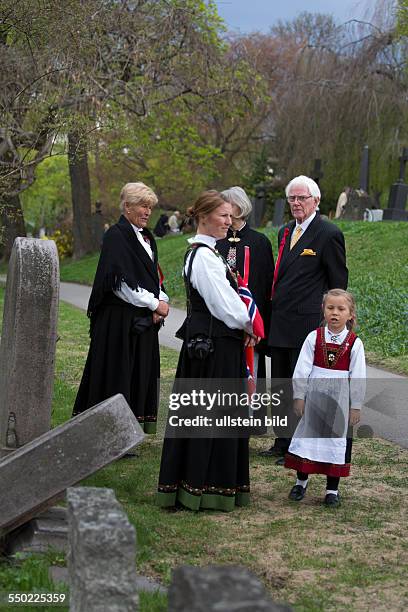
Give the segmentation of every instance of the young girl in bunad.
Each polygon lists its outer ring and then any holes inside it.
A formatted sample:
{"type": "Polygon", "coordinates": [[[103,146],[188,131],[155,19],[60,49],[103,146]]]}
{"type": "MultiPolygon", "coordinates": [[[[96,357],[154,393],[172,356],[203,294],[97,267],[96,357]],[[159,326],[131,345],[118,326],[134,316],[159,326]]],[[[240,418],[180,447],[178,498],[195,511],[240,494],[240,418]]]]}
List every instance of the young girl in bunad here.
{"type": "Polygon", "coordinates": [[[294,402],[294,410],[301,419],[297,427],[285,459],[285,467],[297,470],[297,479],[289,494],[289,498],[294,501],[300,501],[305,496],[309,474],[317,473],[327,475],[327,487],[324,505],[334,507],[340,504],[338,489],[340,477],[349,475],[351,455],[352,439],[347,434],[349,429],[360,421],[360,410],[364,399],[366,370],[363,344],[353,331],[356,321],[356,311],[354,298],[350,293],[341,289],[332,289],[325,294],[323,300],[324,327],[319,328],[308,335],[302,347],[293,376],[294,402]]]}

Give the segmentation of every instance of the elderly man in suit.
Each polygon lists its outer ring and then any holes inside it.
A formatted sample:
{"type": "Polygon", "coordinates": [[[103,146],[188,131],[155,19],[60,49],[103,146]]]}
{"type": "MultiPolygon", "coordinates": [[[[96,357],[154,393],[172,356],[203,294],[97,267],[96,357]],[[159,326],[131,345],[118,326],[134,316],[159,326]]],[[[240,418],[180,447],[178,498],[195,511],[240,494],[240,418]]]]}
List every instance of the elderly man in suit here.
{"type": "MultiPolygon", "coordinates": [[[[270,347],[272,379],[291,379],[303,342],[308,334],[319,326],[322,318],[321,306],[323,294],[328,290],[334,288],[347,289],[348,273],[346,265],[345,243],[343,234],[337,226],[321,218],[317,210],[321,196],[318,185],[310,177],[298,176],[291,180],[286,188],[286,196],[294,219],[280,229],[278,238],[279,252],[275,272],[272,292],[271,319],[268,341],[270,347]]],[[[296,418],[288,407],[293,403],[288,399],[282,403],[281,417],[288,413],[288,428],[275,428],[276,437],[274,445],[260,454],[264,456],[279,457],[277,464],[283,464],[283,456],[287,452],[290,442],[290,436],[296,424],[296,418]]],[[[291,386],[288,382],[285,386],[286,398],[290,392],[291,386]]]]}

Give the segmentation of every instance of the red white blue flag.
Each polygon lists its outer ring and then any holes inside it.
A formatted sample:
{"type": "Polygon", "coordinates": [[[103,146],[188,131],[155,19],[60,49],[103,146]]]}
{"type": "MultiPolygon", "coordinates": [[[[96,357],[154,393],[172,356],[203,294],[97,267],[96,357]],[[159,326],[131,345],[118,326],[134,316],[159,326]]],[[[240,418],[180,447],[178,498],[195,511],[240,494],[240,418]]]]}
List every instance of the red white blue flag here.
{"type": "Polygon", "coordinates": [[[245,246],[244,267],[244,275],[243,279],[238,273],[238,293],[245,304],[247,308],[249,316],[252,322],[253,330],[253,334],[261,338],[265,338],[264,325],[263,320],[250,290],[248,286],[250,257],[250,250],[248,246],[245,246]]]}
{"type": "MultiPolygon", "coordinates": [[[[265,338],[264,325],[263,320],[250,290],[248,287],[250,256],[250,250],[248,246],[244,246],[244,275],[243,279],[238,272],[238,293],[247,308],[249,316],[252,322],[253,330],[253,334],[261,338],[265,338]]],[[[245,347],[246,371],[248,382],[248,387],[249,395],[252,395],[256,389],[256,384],[254,372],[254,347],[245,347]]]]}

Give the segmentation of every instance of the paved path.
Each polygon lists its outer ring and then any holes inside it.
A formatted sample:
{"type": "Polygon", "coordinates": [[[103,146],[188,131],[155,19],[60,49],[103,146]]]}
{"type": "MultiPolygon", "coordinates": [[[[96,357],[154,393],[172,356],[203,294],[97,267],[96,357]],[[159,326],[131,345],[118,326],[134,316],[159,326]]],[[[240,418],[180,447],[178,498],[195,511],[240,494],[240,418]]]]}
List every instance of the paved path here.
{"type": "MultiPolygon", "coordinates": [[[[373,367],[367,367],[367,374],[368,379],[366,401],[363,413],[362,424],[369,425],[377,435],[398,444],[404,448],[408,448],[408,378],[373,367]]],[[[175,332],[181,325],[185,317],[185,311],[172,307],[166,321],[165,325],[160,332],[159,337],[161,345],[177,350],[181,348],[181,341],[174,337],[175,332]]],[[[62,282],[60,286],[60,299],[86,311],[90,293],[90,287],[71,283],[62,282]]],[[[0,275],[0,283],[5,281],[5,277],[0,275]]],[[[270,368],[266,377],[270,378],[270,368]]],[[[270,367],[270,359],[266,360],[270,367]]]]}
{"type": "MultiPolygon", "coordinates": [[[[175,332],[181,325],[185,317],[185,313],[183,310],[171,307],[169,315],[165,320],[165,324],[161,329],[159,334],[160,344],[169,348],[180,350],[182,342],[174,336],[175,332]]],[[[79,284],[60,282],[60,299],[82,309],[86,310],[91,292],[91,288],[87,286],[79,284]]]]}

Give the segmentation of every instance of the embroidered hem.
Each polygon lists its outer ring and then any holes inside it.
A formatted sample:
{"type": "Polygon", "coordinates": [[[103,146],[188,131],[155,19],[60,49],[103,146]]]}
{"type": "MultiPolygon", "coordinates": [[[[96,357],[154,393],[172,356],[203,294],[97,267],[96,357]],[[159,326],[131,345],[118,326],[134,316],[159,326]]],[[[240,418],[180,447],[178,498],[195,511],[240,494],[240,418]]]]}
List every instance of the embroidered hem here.
{"type": "Polygon", "coordinates": [[[200,509],[211,509],[229,512],[233,510],[237,506],[247,506],[250,502],[249,486],[238,487],[235,489],[219,489],[212,487],[202,490],[188,486],[186,482],[179,485],[159,485],[159,489],[157,495],[157,504],[161,507],[169,507],[174,506],[178,502],[190,510],[198,511],[200,509]]]}

